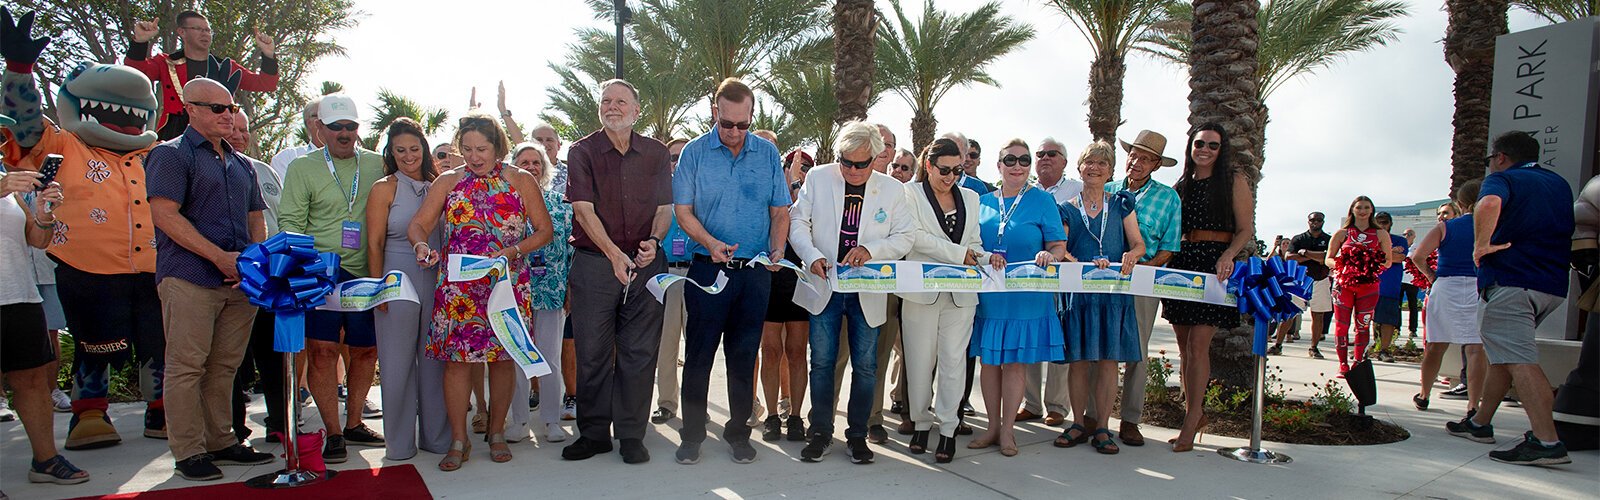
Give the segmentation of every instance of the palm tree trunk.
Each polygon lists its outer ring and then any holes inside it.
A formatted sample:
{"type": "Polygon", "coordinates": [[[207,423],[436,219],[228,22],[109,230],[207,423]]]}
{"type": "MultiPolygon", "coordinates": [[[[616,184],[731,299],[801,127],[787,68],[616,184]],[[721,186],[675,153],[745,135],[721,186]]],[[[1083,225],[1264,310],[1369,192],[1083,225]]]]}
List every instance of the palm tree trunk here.
{"type": "Polygon", "coordinates": [[[875,51],[876,42],[877,14],[872,0],[838,0],[833,9],[834,53],[834,94],[839,103],[839,109],[834,118],[836,123],[865,119],[867,115],[873,86],[873,77],[876,70],[875,51]]]}
{"type": "Polygon", "coordinates": [[[1451,152],[1451,194],[1460,185],[1470,180],[1482,178],[1486,172],[1483,158],[1488,152],[1488,142],[1493,63],[1496,37],[1507,32],[1507,18],[1508,2],[1504,0],[1447,0],[1448,22],[1444,43],[1446,60],[1455,73],[1454,87],[1455,109],[1452,121],[1454,128],[1451,152]]]}
{"type": "Polygon", "coordinates": [[[931,109],[922,108],[914,110],[914,114],[910,124],[912,132],[912,151],[919,152],[934,139],[938,123],[931,109]]]}
{"type": "MultiPolygon", "coordinates": [[[[1230,166],[1245,174],[1253,193],[1260,178],[1260,132],[1265,111],[1258,97],[1258,36],[1257,13],[1261,4],[1255,0],[1193,0],[1194,20],[1191,27],[1194,43],[1188,57],[1191,71],[1190,115],[1189,122],[1192,127],[1211,122],[1220,124],[1229,132],[1230,166]]],[[[1239,328],[1219,331],[1211,345],[1211,378],[1227,386],[1243,387],[1252,385],[1254,377],[1254,358],[1250,350],[1253,331],[1252,320],[1244,317],[1239,328]]]]}
{"type": "Polygon", "coordinates": [[[1094,140],[1114,143],[1117,130],[1123,122],[1120,113],[1124,90],[1123,82],[1126,71],[1125,58],[1113,49],[1103,49],[1091,64],[1089,73],[1088,120],[1088,128],[1094,140]]]}

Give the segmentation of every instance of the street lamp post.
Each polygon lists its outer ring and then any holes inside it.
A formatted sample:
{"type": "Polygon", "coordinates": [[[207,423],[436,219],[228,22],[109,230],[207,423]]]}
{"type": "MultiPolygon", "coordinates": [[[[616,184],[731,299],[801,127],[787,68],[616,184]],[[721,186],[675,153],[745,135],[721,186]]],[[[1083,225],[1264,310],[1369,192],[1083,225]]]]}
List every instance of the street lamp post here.
{"type": "Polygon", "coordinates": [[[624,26],[631,21],[632,12],[627,5],[625,0],[613,0],[616,32],[615,43],[615,79],[624,79],[623,63],[625,42],[624,39],[624,26]]]}

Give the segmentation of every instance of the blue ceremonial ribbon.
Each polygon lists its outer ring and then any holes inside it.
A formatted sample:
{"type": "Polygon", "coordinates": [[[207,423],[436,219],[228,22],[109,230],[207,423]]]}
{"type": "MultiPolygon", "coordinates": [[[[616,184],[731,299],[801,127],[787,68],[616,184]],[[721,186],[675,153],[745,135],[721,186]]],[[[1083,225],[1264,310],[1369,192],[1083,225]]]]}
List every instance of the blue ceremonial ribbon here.
{"type": "Polygon", "coordinates": [[[323,304],[328,294],[335,289],[340,257],[333,253],[317,253],[312,236],[297,233],[281,232],[261,243],[253,244],[240,253],[237,262],[240,279],[240,288],[252,304],[275,313],[274,350],[278,352],[300,352],[304,347],[304,313],[323,304]]]}
{"type": "Polygon", "coordinates": [[[1255,322],[1254,330],[1253,353],[1258,356],[1266,356],[1268,338],[1272,324],[1289,320],[1301,312],[1301,307],[1292,299],[1310,300],[1312,281],[1302,265],[1276,256],[1268,260],[1253,256],[1247,260],[1236,265],[1227,285],[1227,291],[1237,296],[1237,306],[1241,314],[1252,316],[1255,322]]]}

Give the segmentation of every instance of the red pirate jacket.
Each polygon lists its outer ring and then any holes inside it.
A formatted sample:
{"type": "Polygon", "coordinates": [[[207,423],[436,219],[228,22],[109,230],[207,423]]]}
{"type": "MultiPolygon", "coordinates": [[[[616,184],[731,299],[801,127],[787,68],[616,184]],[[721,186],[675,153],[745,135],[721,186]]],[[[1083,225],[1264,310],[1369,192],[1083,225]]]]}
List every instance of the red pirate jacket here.
{"type": "MultiPolygon", "coordinates": [[[[139,70],[160,85],[164,111],[157,126],[157,130],[161,130],[171,116],[185,114],[180,93],[182,85],[192,79],[188,72],[188,62],[181,50],[153,58],[149,57],[149,43],[130,42],[123,64],[139,70]]],[[[238,90],[265,92],[276,91],[279,82],[278,67],[276,58],[262,56],[261,71],[257,72],[245,68],[236,61],[232,62],[232,68],[243,73],[238,90]]]]}

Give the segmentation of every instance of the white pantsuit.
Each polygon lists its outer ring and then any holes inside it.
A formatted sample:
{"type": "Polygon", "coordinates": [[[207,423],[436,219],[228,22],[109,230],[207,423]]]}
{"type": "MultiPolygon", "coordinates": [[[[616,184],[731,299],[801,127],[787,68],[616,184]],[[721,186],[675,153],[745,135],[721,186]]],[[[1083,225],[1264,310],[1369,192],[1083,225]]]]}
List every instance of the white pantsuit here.
{"type": "MultiPolygon", "coordinates": [[[[902,293],[902,339],[906,366],[907,402],[916,430],[927,431],[937,422],[944,437],[953,437],[960,422],[959,406],[965,383],[968,348],[978,301],[975,293],[940,292],[936,293],[902,293]]],[[[928,187],[921,182],[906,185],[906,199],[919,229],[916,240],[905,260],[957,264],[963,264],[969,250],[977,254],[979,262],[987,262],[988,254],[983,251],[979,223],[979,195],[969,189],[954,186],[957,203],[964,218],[959,242],[952,241],[942,228],[943,211],[935,209],[937,202],[930,200],[928,187]]]]}

